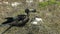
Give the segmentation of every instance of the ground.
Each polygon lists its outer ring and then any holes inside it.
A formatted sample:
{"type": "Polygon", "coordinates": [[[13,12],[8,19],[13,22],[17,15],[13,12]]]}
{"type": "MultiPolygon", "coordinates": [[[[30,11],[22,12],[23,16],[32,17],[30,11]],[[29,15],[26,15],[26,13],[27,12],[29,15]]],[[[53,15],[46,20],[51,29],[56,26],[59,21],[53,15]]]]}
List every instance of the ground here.
{"type": "MultiPolygon", "coordinates": [[[[37,8],[35,7],[37,11],[36,13],[30,13],[30,19],[32,19],[33,17],[37,15],[40,16],[43,19],[43,23],[40,23],[39,25],[32,25],[30,21],[24,27],[13,27],[7,31],[5,32],[5,34],[60,34],[60,19],[59,18],[60,18],[60,2],[59,1],[56,1],[56,4],[55,4],[55,1],[53,0],[54,2],[51,1],[49,4],[47,4],[48,2],[45,2],[45,5],[44,2],[43,3],[38,3],[39,4],[37,7],[37,8]]],[[[13,7],[11,5],[0,4],[0,25],[2,22],[6,21],[6,19],[3,19],[7,17],[14,17],[20,14],[25,14],[24,11],[26,9],[24,8],[24,4],[22,6],[13,7]]],[[[6,26],[0,27],[0,34],[7,29],[9,26],[6,27],[6,26]]],[[[12,2],[17,0],[13,0],[12,2]]],[[[10,1],[11,2],[11,1],[10,1]]],[[[17,2],[18,2],[18,1],[17,2]]]]}

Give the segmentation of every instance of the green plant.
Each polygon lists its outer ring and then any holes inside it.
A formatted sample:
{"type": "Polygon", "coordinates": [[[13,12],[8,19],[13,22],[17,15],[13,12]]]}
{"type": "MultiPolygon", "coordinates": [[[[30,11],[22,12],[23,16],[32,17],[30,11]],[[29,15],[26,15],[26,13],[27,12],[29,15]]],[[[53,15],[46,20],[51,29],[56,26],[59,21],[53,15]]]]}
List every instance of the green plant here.
{"type": "Polygon", "coordinates": [[[39,7],[44,7],[50,5],[58,3],[54,0],[48,0],[50,1],[43,2],[39,2],[39,7]]]}

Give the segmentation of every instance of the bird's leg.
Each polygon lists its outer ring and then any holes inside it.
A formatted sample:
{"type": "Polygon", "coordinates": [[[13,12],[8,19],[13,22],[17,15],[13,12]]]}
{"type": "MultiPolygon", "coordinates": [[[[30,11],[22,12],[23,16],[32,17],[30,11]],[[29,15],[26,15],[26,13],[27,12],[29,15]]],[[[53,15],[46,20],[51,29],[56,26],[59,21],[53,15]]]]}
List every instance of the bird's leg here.
{"type": "Polygon", "coordinates": [[[4,32],[0,33],[3,34],[11,28],[13,26],[8,27],[4,32]]]}

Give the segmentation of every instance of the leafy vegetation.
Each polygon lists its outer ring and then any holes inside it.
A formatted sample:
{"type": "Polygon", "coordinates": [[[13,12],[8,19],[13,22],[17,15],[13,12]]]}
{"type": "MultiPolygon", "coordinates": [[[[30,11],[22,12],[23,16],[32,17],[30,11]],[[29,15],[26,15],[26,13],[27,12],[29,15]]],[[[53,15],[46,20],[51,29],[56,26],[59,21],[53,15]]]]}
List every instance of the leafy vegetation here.
{"type": "Polygon", "coordinates": [[[60,5],[60,2],[58,2],[55,0],[48,0],[50,1],[40,2],[39,3],[39,7],[45,7],[49,5],[57,4],[60,5]]]}

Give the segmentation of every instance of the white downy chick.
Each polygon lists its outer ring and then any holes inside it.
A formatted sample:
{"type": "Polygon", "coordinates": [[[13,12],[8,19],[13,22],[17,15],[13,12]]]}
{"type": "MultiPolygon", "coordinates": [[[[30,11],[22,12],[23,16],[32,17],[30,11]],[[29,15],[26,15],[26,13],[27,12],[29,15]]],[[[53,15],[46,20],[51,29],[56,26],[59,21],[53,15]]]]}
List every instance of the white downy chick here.
{"type": "Polygon", "coordinates": [[[31,22],[32,24],[37,25],[39,22],[43,22],[42,18],[38,18],[36,17],[34,21],[31,22]]]}
{"type": "Polygon", "coordinates": [[[35,18],[36,21],[42,21],[42,18],[35,18]]]}

